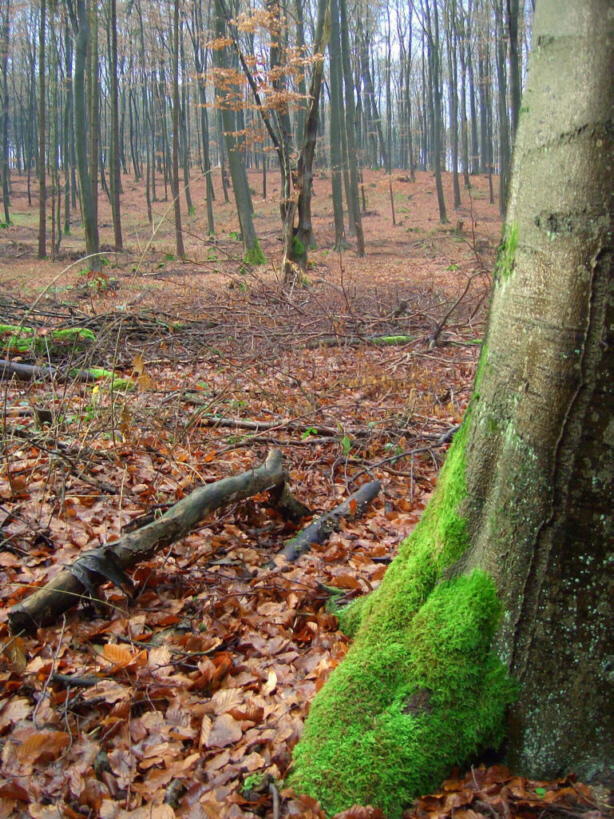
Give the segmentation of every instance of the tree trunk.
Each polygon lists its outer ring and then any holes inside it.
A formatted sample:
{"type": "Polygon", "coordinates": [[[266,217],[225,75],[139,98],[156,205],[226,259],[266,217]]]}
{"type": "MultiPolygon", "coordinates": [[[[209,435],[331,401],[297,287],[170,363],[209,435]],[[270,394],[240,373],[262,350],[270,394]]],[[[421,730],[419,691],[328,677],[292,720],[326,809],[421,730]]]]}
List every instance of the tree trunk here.
{"type": "MultiPolygon", "coordinates": [[[[72,19],[75,35],[74,100],[74,123],[76,156],[87,253],[92,254],[98,252],[98,231],[88,159],[88,123],[85,88],[85,79],[89,34],[89,24],[86,0],[76,0],[76,14],[72,19]]],[[[90,263],[93,270],[95,259],[91,259],[90,263]]]]}
{"type": "MultiPolygon", "coordinates": [[[[253,207],[244,163],[240,146],[235,135],[236,128],[234,112],[224,100],[225,94],[221,89],[219,75],[216,84],[216,95],[218,103],[221,107],[221,116],[230,172],[244,248],[244,260],[251,264],[262,264],[265,259],[257,237],[253,221],[253,207]]],[[[215,29],[217,38],[228,37],[226,8],[223,0],[215,0],[215,29]]],[[[232,69],[229,45],[213,50],[214,65],[222,75],[232,69]]]]}
{"type": "Polygon", "coordinates": [[[512,144],[517,127],[520,108],[521,90],[521,60],[519,51],[518,34],[519,10],[519,0],[506,0],[507,20],[507,25],[509,40],[509,67],[511,98],[511,140],[512,144]]]}
{"type": "Polygon", "coordinates": [[[39,140],[38,159],[39,193],[38,258],[45,258],[46,254],[46,200],[47,196],[46,185],[46,106],[45,53],[46,4],[46,0],[41,0],[40,5],[39,34],[39,78],[38,131],[39,140]]]}
{"type": "Polygon", "coordinates": [[[8,68],[10,29],[11,0],[5,0],[2,11],[2,21],[0,25],[0,60],[1,66],[2,100],[1,117],[2,125],[0,130],[2,143],[2,152],[1,159],[2,167],[1,176],[4,222],[7,227],[10,223],[10,177],[9,154],[9,101],[8,68]]]}
{"type": "Polygon", "coordinates": [[[308,248],[313,244],[313,232],[311,214],[311,205],[313,185],[313,168],[318,130],[321,90],[324,66],[323,53],[327,45],[328,32],[326,23],[328,0],[318,0],[316,28],[314,42],[314,54],[320,55],[314,60],[309,91],[309,103],[296,170],[296,204],[297,224],[294,228],[294,213],[288,213],[285,223],[283,273],[285,285],[293,285],[297,278],[297,271],[301,276],[307,269],[308,248]]]}
{"type": "Polygon", "coordinates": [[[357,802],[373,804],[395,819],[412,798],[435,787],[454,765],[466,763],[481,748],[497,745],[507,729],[507,757],[518,773],[540,779],[571,770],[590,781],[610,764],[612,727],[607,657],[612,655],[608,600],[607,553],[611,542],[612,454],[612,344],[607,332],[614,319],[610,281],[612,255],[610,163],[613,149],[611,119],[611,21],[607,0],[540,0],[535,20],[534,48],[519,127],[505,236],[497,263],[489,326],[468,413],[449,453],[434,496],[414,533],[405,541],[378,589],[341,613],[341,622],[355,637],[352,647],[312,705],[290,779],[293,788],[316,796],[331,814],[357,802]]]}
{"type": "Polygon", "coordinates": [[[501,215],[505,216],[510,172],[510,152],[509,123],[507,101],[507,67],[506,54],[507,42],[503,16],[503,0],[497,0],[494,4],[496,31],[496,42],[495,47],[498,95],[499,143],[499,210],[501,215]]]}
{"type": "Polygon", "coordinates": [[[179,0],[174,0],[173,13],[172,78],[172,167],[171,186],[173,199],[175,228],[176,250],[177,256],[184,260],[185,254],[182,225],[179,168],[180,113],[179,72],[179,0]]]}
{"type": "Polygon", "coordinates": [[[343,99],[341,63],[341,42],[338,0],[331,0],[331,31],[329,45],[330,75],[330,165],[335,239],[334,248],[339,251],[348,247],[345,235],[343,201],[342,178],[343,167],[342,132],[345,114],[343,99]]]}
{"type": "Polygon", "coordinates": [[[111,144],[109,164],[111,197],[111,203],[115,250],[120,252],[123,248],[123,243],[121,223],[120,196],[121,181],[120,176],[119,115],[118,97],[117,48],[117,11],[116,0],[110,0],[110,85],[111,107],[111,144]]]}
{"type": "Polygon", "coordinates": [[[433,141],[433,166],[435,178],[440,223],[444,224],[448,223],[442,180],[442,170],[441,166],[443,142],[442,114],[441,65],[440,57],[441,47],[439,32],[439,20],[437,2],[433,3],[431,19],[430,0],[425,0],[426,18],[426,24],[428,39],[428,52],[429,72],[431,88],[431,97],[433,141]]]}
{"type": "MultiPolygon", "coordinates": [[[[88,68],[87,79],[89,112],[88,116],[89,156],[89,168],[91,192],[92,223],[91,228],[95,235],[95,249],[87,252],[99,252],[98,195],[98,178],[100,138],[100,90],[99,75],[100,67],[99,60],[98,27],[98,7],[97,0],[89,0],[89,13],[88,68]]],[[[95,256],[89,263],[92,270],[97,271],[101,269],[101,260],[99,256],[95,256]]]]}
{"type": "Polygon", "coordinates": [[[345,95],[345,127],[347,135],[349,172],[349,186],[348,207],[352,215],[352,222],[356,237],[357,256],[362,257],[365,253],[365,246],[359,199],[359,182],[356,137],[356,114],[354,100],[354,91],[348,30],[347,7],[346,0],[339,0],[341,37],[342,67],[345,95]]]}

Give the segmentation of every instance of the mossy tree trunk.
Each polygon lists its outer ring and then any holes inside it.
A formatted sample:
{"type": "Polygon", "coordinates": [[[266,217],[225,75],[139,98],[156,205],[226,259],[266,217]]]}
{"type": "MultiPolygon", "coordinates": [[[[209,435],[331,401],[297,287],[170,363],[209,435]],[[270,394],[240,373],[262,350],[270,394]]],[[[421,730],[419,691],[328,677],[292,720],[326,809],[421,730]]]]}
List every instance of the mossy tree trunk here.
{"type": "Polygon", "coordinates": [[[506,756],[517,772],[546,778],[571,769],[589,780],[607,767],[609,754],[607,659],[609,653],[606,554],[611,535],[612,459],[612,355],[607,332],[612,323],[611,165],[612,161],[611,54],[612,20],[606,0],[540,0],[535,20],[534,47],[518,132],[505,235],[497,265],[489,326],[470,407],[446,460],[434,497],[413,535],[405,541],[378,590],[341,613],[342,624],[355,638],[349,653],[314,702],[297,750],[290,784],[317,797],[331,814],[355,803],[378,805],[388,817],[399,817],[410,799],[437,786],[455,763],[461,765],[482,748],[498,745],[507,732],[506,756]]]}

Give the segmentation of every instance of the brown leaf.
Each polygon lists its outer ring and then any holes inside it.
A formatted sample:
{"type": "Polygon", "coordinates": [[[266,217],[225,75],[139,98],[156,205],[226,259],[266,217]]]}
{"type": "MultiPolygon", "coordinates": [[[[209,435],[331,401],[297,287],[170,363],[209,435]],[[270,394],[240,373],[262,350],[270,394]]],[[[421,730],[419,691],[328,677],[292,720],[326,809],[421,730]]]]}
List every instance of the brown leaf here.
{"type": "Polygon", "coordinates": [[[123,645],[109,643],[104,645],[102,653],[105,659],[118,666],[129,664],[132,661],[133,655],[129,648],[123,645]]]}
{"type": "Polygon", "coordinates": [[[385,819],[383,812],[379,809],[371,806],[355,806],[335,815],[334,819],[385,819]]]}
{"type": "Polygon", "coordinates": [[[204,744],[209,748],[223,748],[235,743],[241,739],[243,732],[238,722],[229,714],[225,713],[215,719],[204,744]]]}
{"type": "Polygon", "coordinates": [[[354,589],[361,589],[360,583],[357,578],[353,575],[349,574],[341,574],[334,576],[333,581],[334,586],[341,588],[354,589]]]}
{"type": "Polygon", "coordinates": [[[31,734],[24,742],[17,746],[16,753],[17,758],[22,762],[26,762],[33,763],[37,761],[51,761],[57,758],[68,745],[70,741],[70,737],[66,732],[60,731],[42,731],[31,734]]]}
{"type": "Polygon", "coordinates": [[[10,780],[0,785],[0,797],[10,799],[26,802],[31,802],[30,797],[27,791],[23,786],[16,782],[10,780]]]}

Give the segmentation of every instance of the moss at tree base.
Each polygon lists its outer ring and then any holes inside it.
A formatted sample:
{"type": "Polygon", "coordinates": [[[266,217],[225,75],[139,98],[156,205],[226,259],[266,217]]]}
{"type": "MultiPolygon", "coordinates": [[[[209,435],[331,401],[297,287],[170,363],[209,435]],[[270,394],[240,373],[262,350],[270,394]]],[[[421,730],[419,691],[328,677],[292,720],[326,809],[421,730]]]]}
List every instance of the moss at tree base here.
{"type": "Polygon", "coordinates": [[[438,786],[454,764],[461,764],[481,748],[497,745],[502,739],[506,706],[515,698],[515,687],[490,646],[501,613],[494,582],[482,571],[443,580],[444,572],[461,557],[470,542],[460,508],[466,495],[464,450],[469,421],[467,417],[448,455],[434,497],[413,534],[405,542],[378,589],[340,614],[341,625],[356,637],[346,658],[314,700],[301,741],[296,747],[289,785],[318,799],[330,815],[356,804],[377,806],[393,819],[417,796],[438,786]]]}
{"type": "Polygon", "coordinates": [[[376,805],[391,819],[396,819],[413,798],[438,786],[455,764],[461,764],[482,747],[498,745],[502,739],[504,711],[514,697],[514,687],[489,647],[499,616],[499,604],[493,582],[479,571],[439,583],[404,631],[386,637],[377,650],[369,643],[357,642],[312,706],[303,737],[295,752],[295,765],[289,781],[298,790],[317,798],[330,815],[358,803],[376,805]]]}
{"type": "Polygon", "coordinates": [[[263,264],[267,261],[258,241],[257,240],[254,245],[248,249],[246,251],[242,260],[247,264],[255,266],[263,264]]]}

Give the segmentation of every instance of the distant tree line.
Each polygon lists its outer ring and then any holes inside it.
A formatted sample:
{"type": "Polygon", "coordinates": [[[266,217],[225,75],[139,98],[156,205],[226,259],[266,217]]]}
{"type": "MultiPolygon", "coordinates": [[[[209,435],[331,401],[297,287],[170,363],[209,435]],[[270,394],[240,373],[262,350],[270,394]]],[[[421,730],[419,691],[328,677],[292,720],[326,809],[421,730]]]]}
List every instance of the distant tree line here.
{"type": "Polygon", "coordinates": [[[472,174],[489,174],[491,198],[496,197],[491,175],[499,173],[497,197],[504,213],[513,139],[520,112],[521,83],[529,45],[531,0],[396,0],[390,3],[361,0],[261,0],[256,6],[236,0],[40,0],[17,5],[14,0],[0,0],[0,123],[3,224],[11,221],[11,175],[25,176],[28,202],[39,199],[39,255],[56,254],[72,224],[82,222],[93,267],[99,247],[97,206],[100,193],[108,197],[112,207],[115,248],[122,249],[122,175],[143,183],[145,210],[152,223],[152,202],[174,200],[178,255],[183,256],[182,211],[195,212],[190,183],[197,175],[205,176],[208,233],[215,234],[213,173],[220,173],[222,195],[228,200],[231,178],[246,254],[253,262],[262,259],[252,221],[253,203],[245,169],[262,172],[261,193],[266,198],[268,171],[282,171],[282,216],[290,265],[303,263],[310,241],[310,161],[331,174],[337,246],[354,236],[359,254],[364,250],[360,215],[367,205],[360,175],[363,168],[404,169],[412,181],[416,170],[434,171],[441,222],[447,221],[449,207],[459,207],[472,174]],[[453,172],[453,202],[445,202],[441,171],[453,172]]]}

